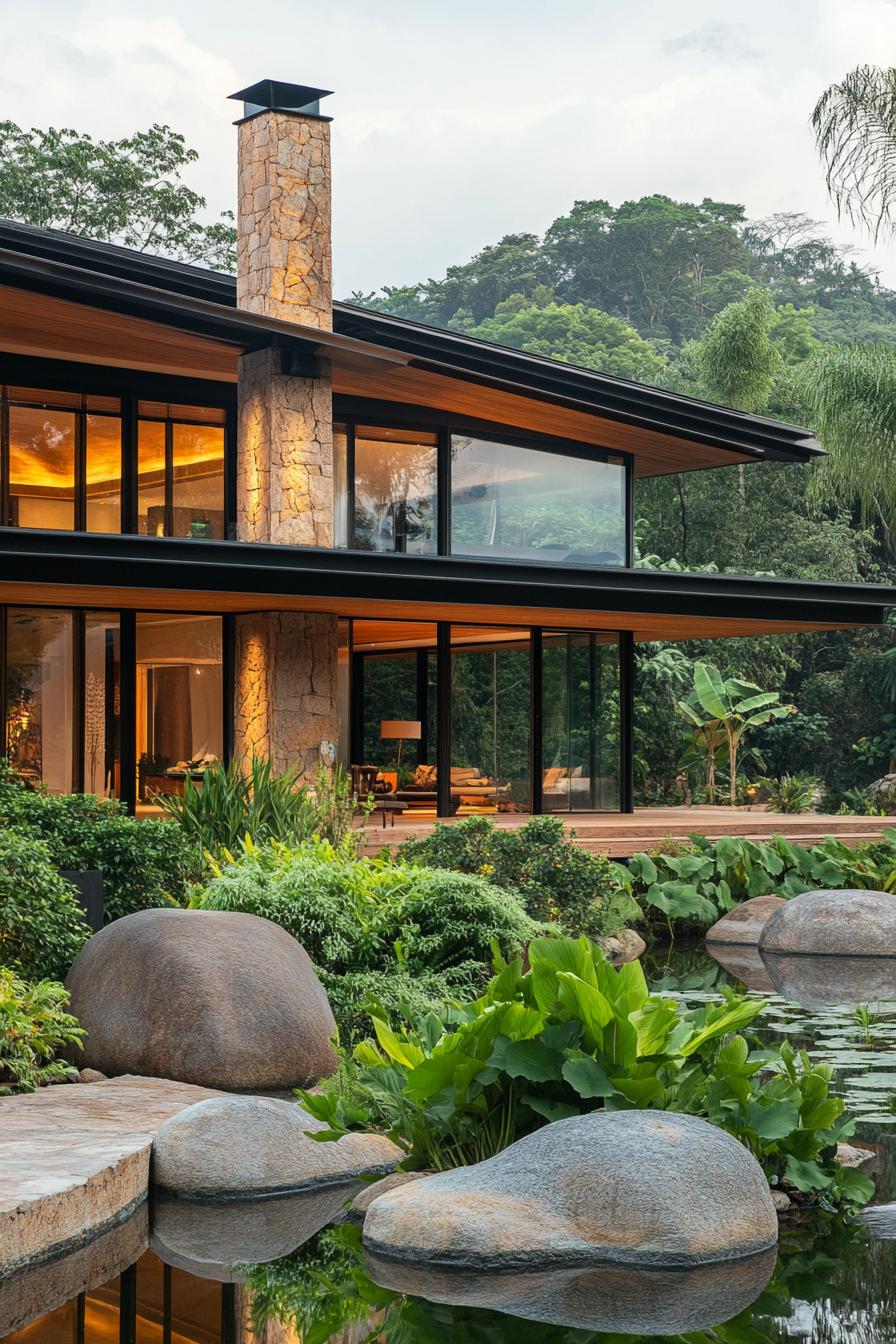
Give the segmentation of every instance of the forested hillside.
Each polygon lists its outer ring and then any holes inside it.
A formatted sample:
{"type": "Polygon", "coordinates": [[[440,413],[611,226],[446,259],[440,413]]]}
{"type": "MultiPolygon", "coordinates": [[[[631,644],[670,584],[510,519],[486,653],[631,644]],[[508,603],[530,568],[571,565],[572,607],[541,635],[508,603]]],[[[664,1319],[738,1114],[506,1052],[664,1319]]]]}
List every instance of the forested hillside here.
{"type": "MultiPolygon", "coordinates": [[[[579,201],[539,236],[511,234],[434,280],[352,296],[354,302],[498,342],[820,429],[832,459],[819,469],[770,463],[685,474],[639,483],[636,498],[640,562],[849,581],[891,582],[896,576],[896,469],[888,473],[889,415],[896,412],[896,297],[859,259],[826,238],[822,227],[799,213],[750,222],[742,205],[706,200],[694,205],[654,195],[614,207],[605,201],[579,201]],[[869,425],[881,431],[868,443],[869,425]]],[[[672,797],[684,739],[673,701],[689,691],[692,661],[701,656],[786,694],[801,712],[761,734],[763,762],[749,771],[808,771],[825,779],[828,806],[885,771],[896,748],[896,724],[882,652],[893,642],[889,631],[716,641],[665,652],[652,645],[641,649],[638,705],[638,784],[642,802],[672,797]]]]}

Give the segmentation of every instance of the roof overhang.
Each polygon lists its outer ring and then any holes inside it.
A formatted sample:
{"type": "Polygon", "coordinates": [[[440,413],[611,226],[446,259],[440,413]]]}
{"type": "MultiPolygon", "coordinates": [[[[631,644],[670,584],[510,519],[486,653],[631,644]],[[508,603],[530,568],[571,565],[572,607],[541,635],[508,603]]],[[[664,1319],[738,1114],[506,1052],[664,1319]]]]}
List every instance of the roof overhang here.
{"type": "Polygon", "coordinates": [[[896,597],[896,588],[630,569],[574,569],[558,566],[294,548],[273,545],[16,530],[0,530],[0,603],[218,612],[296,610],[350,616],[631,631],[638,640],[665,640],[833,629],[882,624],[896,597]]]}
{"type": "Polygon", "coordinates": [[[333,332],[272,319],[237,308],[234,277],[62,233],[0,220],[0,282],[7,285],[3,306],[17,309],[0,328],[0,350],[24,354],[46,353],[58,358],[235,382],[239,353],[276,344],[292,353],[294,371],[313,375],[313,360],[323,355],[332,366],[336,394],[357,399],[444,410],[456,416],[504,424],[632,455],[637,475],[646,476],[763,460],[807,462],[822,452],[810,431],[553,360],[344,303],[333,304],[333,332]],[[13,289],[44,297],[44,311],[28,313],[10,296],[13,289]],[[51,299],[71,306],[50,311],[46,306],[51,299]],[[104,345],[103,314],[116,314],[114,323],[108,318],[104,345]]]}
{"type": "Polygon", "coordinates": [[[333,369],[376,371],[406,364],[409,356],[363,340],[324,329],[287,322],[190,295],[173,294],[135,281],[0,247],[0,350],[15,354],[41,354],[48,357],[190,374],[235,382],[239,354],[274,346],[290,353],[295,371],[315,377],[317,357],[324,355],[333,369]]]}

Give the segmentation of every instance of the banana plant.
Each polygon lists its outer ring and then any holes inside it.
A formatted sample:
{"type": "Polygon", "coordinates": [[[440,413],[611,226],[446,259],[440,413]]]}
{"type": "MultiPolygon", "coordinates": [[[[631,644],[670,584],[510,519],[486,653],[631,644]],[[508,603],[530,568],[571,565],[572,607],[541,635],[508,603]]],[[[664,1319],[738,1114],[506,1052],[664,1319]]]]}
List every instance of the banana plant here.
{"type": "MultiPolygon", "coordinates": [[[[677,709],[684,719],[703,737],[708,746],[720,740],[727,743],[730,783],[730,803],[736,804],[737,760],[743,737],[748,730],[797,712],[792,704],[781,704],[779,692],[763,691],[758,685],[734,677],[725,679],[714,665],[697,661],[694,670],[694,686],[689,698],[677,702],[677,709]]],[[[711,781],[711,795],[714,795],[714,775],[711,781]]],[[[714,753],[710,751],[710,761],[714,761],[714,753]]]]}

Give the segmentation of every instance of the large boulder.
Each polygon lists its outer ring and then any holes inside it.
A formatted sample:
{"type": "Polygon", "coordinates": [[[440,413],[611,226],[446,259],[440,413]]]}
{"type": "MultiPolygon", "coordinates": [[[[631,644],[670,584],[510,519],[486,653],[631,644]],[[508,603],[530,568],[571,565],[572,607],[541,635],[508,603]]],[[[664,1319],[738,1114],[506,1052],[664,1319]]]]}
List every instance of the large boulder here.
{"type": "Polygon", "coordinates": [[[773,913],[787,903],[783,897],[769,894],[744,901],[729,911],[707,931],[705,938],[706,944],[723,944],[744,945],[756,947],[766,923],[773,913]]]}
{"type": "Polygon", "coordinates": [[[250,1199],[263,1195],[295,1193],[352,1181],[361,1174],[391,1172],[404,1154],[391,1141],[381,1135],[349,1133],[337,1141],[320,1142],[308,1136],[328,1127],[305,1112],[296,1102],[232,1095],[194,1104],[171,1118],[157,1131],[152,1148],[152,1179],[156,1189],[195,1199],[250,1199]]]}
{"type": "Polygon", "coordinates": [[[816,890],[803,893],[789,900],[768,919],[760,939],[760,952],[808,955],[875,957],[896,957],[896,894],[866,890],[816,890]]]}
{"type": "Polygon", "coordinates": [[[765,1174],[750,1153],[734,1137],[696,1117],[657,1111],[596,1112],[548,1124],[483,1163],[434,1175],[383,1194],[370,1205],[364,1224],[364,1245],[375,1255],[420,1264],[481,1270],[569,1268],[606,1263],[683,1269],[755,1254],[776,1244],[778,1225],[765,1174]]]}
{"type": "Polygon", "coordinates": [[[88,1033],[78,1062],[112,1076],[127,1073],[172,1079],[225,1090],[275,1090],[309,1085],[334,1072],[338,1063],[330,1043],[336,1028],[327,997],[306,952],[290,934],[270,921],[250,914],[176,909],[145,910],[114,921],[84,944],[65,981],[71,996],[71,1010],[88,1033]]]}
{"type": "Polygon", "coordinates": [[[706,1330],[737,1315],[751,1304],[767,1284],[776,1263],[775,1249],[737,1261],[707,1265],[694,1269],[654,1269],[619,1265],[509,1273],[464,1271],[412,1265],[367,1254],[364,1261],[368,1275],[380,1286],[435,1302],[502,1312],[511,1316],[589,1332],[607,1332],[615,1339],[630,1335],[650,1337],[706,1330]]]}

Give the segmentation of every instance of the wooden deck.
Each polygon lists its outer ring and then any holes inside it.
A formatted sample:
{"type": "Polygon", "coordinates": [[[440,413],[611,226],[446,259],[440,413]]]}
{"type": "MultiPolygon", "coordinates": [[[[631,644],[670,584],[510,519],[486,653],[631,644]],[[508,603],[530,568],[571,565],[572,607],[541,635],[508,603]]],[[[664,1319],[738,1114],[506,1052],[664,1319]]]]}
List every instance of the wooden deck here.
{"type": "MultiPolygon", "coordinates": [[[[619,858],[650,849],[669,838],[685,841],[694,833],[713,838],[735,836],[763,842],[777,834],[802,845],[812,845],[832,835],[851,846],[881,838],[884,829],[896,825],[896,818],[815,814],[788,815],[768,812],[761,808],[735,808],[727,806],[682,806],[661,808],[637,808],[633,814],[607,813],[583,813],[562,816],[565,824],[585,849],[619,858]]],[[[436,822],[432,815],[415,816],[408,813],[384,830],[379,813],[368,821],[365,854],[376,854],[385,845],[393,849],[404,840],[430,834],[436,822]]],[[[499,828],[517,828],[530,818],[524,814],[498,814],[491,817],[499,828]]],[[[444,824],[456,824],[454,818],[444,824]]]]}

